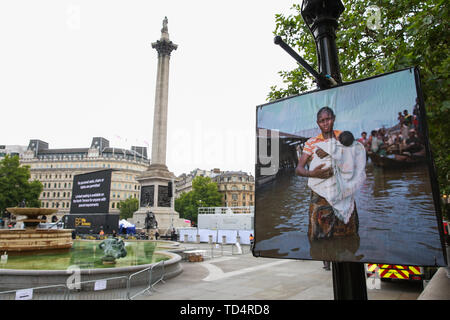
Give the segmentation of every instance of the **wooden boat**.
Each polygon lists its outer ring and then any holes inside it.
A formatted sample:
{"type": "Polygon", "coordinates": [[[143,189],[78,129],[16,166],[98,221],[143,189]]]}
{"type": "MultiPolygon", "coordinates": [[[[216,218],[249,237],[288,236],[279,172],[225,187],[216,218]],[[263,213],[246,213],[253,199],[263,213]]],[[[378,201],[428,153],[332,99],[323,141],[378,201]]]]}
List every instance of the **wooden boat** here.
{"type": "Polygon", "coordinates": [[[408,157],[403,160],[401,160],[384,156],[381,156],[375,153],[369,153],[368,155],[374,165],[379,167],[386,168],[396,168],[407,167],[422,164],[426,162],[426,158],[424,157],[418,157],[414,156],[412,157],[408,157]]]}

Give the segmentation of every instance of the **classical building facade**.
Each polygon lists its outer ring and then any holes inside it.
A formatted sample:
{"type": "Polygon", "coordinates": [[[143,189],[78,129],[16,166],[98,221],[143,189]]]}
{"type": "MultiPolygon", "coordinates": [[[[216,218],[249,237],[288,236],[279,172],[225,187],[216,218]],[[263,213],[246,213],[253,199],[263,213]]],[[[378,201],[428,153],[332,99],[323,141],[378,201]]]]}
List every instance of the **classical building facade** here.
{"type": "Polygon", "coordinates": [[[187,174],[183,173],[175,179],[175,198],[178,198],[182,193],[186,193],[192,191],[192,182],[196,176],[200,176],[205,177],[209,177],[212,179],[222,173],[220,169],[216,168],[211,170],[203,170],[198,168],[194,170],[187,174]]]}
{"type": "Polygon", "coordinates": [[[30,140],[27,150],[22,155],[20,160],[21,164],[30,166],[31,180],[37,179],[43,184],[44,188],[40,196],[41,206],[45,208],[59,208],[57,216],[61,216],[69,213],[72,193],[72,185],[74,175],[105,169],[113,169],[111,180],[111,185],[109,209],[109,213],[119,213],[118,205],[121,201],[131,197],[139,200],[140,186],[135,177],[141,175],[148,168],[150,161],[147,157],[147,147],[132,146],[130,150],[110,147],[107,139],[100,137],[94,137],[89,148],[50,149],[48,143],[40,140],[30,140]]]}
{"type": "Polygon", "coordinates": [[[217,183],[219,191],[223,194],[222,202],[225,207],[233,207],[250,206],[254,206],[255,192],[255,181],[253,176],[241,171],[227,171],[222,173],[219,175],[215,176],[212,180],[217,183]]]}
{"type": "Polygon", "coordinates": [[[197,176],[210,177],[212,181],[218,185],[219,192],[223,195],[222,202],[224,207],[237,207],[254,206],[255,181],[253,176],[241,171],[221,171],[217,168],[208,171],[206,170],[196,169],[187,174],[183,174],[177,177],[175,181],[176,191],[175,198],[178,198],[182,193],[186,193],[192,190],[192,182],[197,176]]]}

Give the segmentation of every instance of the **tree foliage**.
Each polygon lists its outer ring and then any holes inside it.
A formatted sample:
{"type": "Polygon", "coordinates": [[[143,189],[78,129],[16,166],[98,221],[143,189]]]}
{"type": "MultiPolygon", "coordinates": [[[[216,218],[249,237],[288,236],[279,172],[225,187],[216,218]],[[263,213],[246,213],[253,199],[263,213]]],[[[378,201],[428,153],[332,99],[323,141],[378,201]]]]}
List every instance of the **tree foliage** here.
{"type": "Polygon", "coordinates": [[[124,200],[119,203],[120,215],[120,219],[127,219],[132,217],[134,212],[136,212],[139,208],[139,203],[138,199],[129,197],[128,199],[124,200]]]}
{"type": "MultiPolygon", "coordinates": [[[[450,188],[448,181],[450,174],[450,116],[450,83],[449,79],[450,61],[448,42],[450,36],[448,3],[443,0],[429,0],[425,1],[413,0],[351,0],[343,2],[345,10],[339,19],[339,25],[336,42],[343,81],[351,81],[414,66],[419,68],[424,96],[431,147],[436,165],[441,193],[450,194],[450,188]]],[[[302,57],[317,70],[316,47],[312,36],[301,16],[301,4],[294,4],[291,9],[293,13],[287,16],[277,14],[274,34],[281,36],[285,42],[301,53],[302,57]]],[[[268,100],[275,100],[310,90],[315,86],[308,72],[299,66],[298,69],[278,72],[287,87],[283,88],[272,86],[268,95],[268,100]]]]}
{"type": "Polygon", "coordinates": [[[192,185],[192,191],[186,193],[182,193],[179,198],[175,200],[175,210],[180,213],[180,217],[188,219],[197,223],[198,211],[198,207],[214,207],[222,205],[222,196],[218,190],[217,184],[211,181],[211,178],[207,177],[198,176],[194,178],[192,185]]]}
{"type": "Polygon", "coordinates": [[[19,157],[6,155],[4,159],[0,161],[0,213],[4,213],[6,208],[11,207],[17,207],[24,199],[26,207],[40,207],[41,204],[39,198],[40,194],[43,189],[43,185],[39,180],[29,181],[31,177],[30,173],[29,166],[20,166],[19,157]]]}

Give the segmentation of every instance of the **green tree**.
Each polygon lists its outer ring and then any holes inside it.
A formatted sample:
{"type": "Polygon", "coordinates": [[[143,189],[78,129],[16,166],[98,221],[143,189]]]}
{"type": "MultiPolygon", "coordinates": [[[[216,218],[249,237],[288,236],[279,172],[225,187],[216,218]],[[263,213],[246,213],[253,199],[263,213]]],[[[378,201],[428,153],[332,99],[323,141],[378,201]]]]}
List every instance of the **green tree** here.
{"type": "MultiPolygon", "coordinates": [[[[421,83],[424,95],[431,146],[436,166],[441,194],[450,194],[450,186],[448,182],[450,174],[450,114],[450,83],[449,79],[450,61],[448,42],[450,38],[449,18],[449,6],[445,0],[429,0],[425,1],[411,0],[350,0],[344,2],[345,10],[339,20],[336,43],[338,50],[340,65],[343,81],[351,81],[413,66],[418,66],[421,77],[421,83]]],[[[316,47],[312,36],[301,16],[301,5],[295,3],[291,9],[293,13],[287,16],[280,14],[275,15],[276,23],[274,34],[282,36],[283,40],[295,49],[317,70],[316,47]]],[[[308,73],[300,66],[294,70],[278,72],[287,87],[281,88],[272,86],[268,95],[270,101],[297,94],[316,87],[308,73]]]]}
{"type": "Polygon", "coordinates": [[[43,189],[43,185],[39,180],[29,181],[31,177],[30,173],[29,166],[20,166],[19,157],[6,155],[4,159],[0,161],[0,213],[4,213],[6,208],[18,206],[24,199],[26,207],[40,207],[41,204],[39,198],[40,194],[43,189]]]}
{"type": "Polygon", "coordinates": [[[222,196],[218,190],[217,184],[211,181],[211,178],[207,177],[198,176],[194,178],[192,185],[192,191],[186,193],[182,193],[179,198],[175,200],[175,210],[180,213],[180,217],[188,219],[196,223],[197,221],[199,207],[216,207],[222,205],[222,196]]]}
{"type": "Polygon", "coordinates": [[[120,215],[120,219],[127,219],[132,217],[134,212],[136,212],[139,208],[139,203],[138,199],[129,197],[128,199],[124,200],[119,203],[120,215]]]}

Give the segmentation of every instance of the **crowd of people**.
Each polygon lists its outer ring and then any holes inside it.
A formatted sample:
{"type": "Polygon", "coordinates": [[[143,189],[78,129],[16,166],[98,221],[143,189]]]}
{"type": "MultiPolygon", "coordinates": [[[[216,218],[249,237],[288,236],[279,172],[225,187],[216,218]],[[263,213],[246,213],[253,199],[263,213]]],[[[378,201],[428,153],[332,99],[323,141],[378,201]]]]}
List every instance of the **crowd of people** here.
{"type": "Polygon", "coordinates": [[[367,155],[374,154],[384,157],[392,158],[396,160],[405,161],[425,156],[425,149],[421,132],[420,120],[418,114],[418,109],[417,105],[414,109],[413,114],[409,114],[407,109],[398,113],[398,124],[389,129],[381,128],[376,130],[372,130],[369,137],[367,137],[367,132],[362,132],[361,137],[357,140],[364,145],[367,155]]]}

